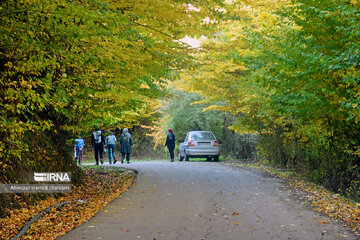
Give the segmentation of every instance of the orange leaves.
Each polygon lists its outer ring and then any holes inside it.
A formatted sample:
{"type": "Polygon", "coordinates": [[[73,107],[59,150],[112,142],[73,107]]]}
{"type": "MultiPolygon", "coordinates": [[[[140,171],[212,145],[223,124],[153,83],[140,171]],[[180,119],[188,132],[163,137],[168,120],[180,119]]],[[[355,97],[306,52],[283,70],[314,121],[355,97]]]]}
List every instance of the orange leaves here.
{"type": "MultiPolygon", "coordinates": [[[[97,212],[109,203],[113,199],[117,197],[128,188],[131,184],[134,176],[131,172],[105,171],[104,174],[99,174],[93,170],[88,170],[84,180],[85,184],[79,187],[74,186],[72,194],[66,194],[62,197],[56,198],[49,198],[31,206],[23,202],[21,209],[14,210],[8,209],[9,217],[0,219],[0,234],[1,238],[8,239],[14,237],[29,220],[45,209],[63,202],[68,201],[72,203],[59,207],[53,207],[50,211],[43,213],[39,220],[32,224],[30,228],[21,239],[54,239],[64,234],[80,224],[89,220],[97,212]],[[76,201],[81,198],[84,201],[76,201]]],[[[104,167],[99,169],[103,171],[104,167]]]]}
{"type": "Polygon", "coordinates": [[[326,224],[331,223],[329,221],[319,220],[317,221],[320,223],[326,224]]]}
{"type": "Polygon", "coordinates": [[[236,222],[233,224],[240,226],[246,226],[248,224],[244,224],[240,222],[236,222]]]}
{"type": "MultiPolygon", "coordinates": [[[[321,212],[333,218],[340,219],[344,221],[351,227],[356,230],[360,230],[360,212],[359,203],[355,203],[348,199],[344,198],[337,194],[333,194],[322,187],[296,179],[292,178],[288,179],[290,184],[298,189],[307,193],[305,197],[307,201],[310,201],[315,208],[311,209],[314,211],[321,212]]],[[[320,221],[318,222],[326,224],[330,222],[327,221],[320,221]]]]}

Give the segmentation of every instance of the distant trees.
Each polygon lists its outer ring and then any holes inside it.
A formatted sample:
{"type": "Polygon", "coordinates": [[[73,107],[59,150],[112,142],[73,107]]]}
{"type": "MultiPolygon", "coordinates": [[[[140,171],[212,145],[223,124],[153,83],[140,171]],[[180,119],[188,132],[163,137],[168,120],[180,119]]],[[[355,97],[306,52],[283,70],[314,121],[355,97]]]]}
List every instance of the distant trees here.
{"type": "MultiPolygon", "coordinates": [[[[200,95],[196,93],[189,93],[188,92],[172,89],[170,91],[171,96],[170,101],[163,105],[163,113],[166,117],[166,121],[162,123],[160,130],[162,132],[168,127],[174,128],[177,140],[183,140],[187,132],[192,131],[212,131],[216,137],[222,144],[221,151],[223,156],[249,160],[255,158],[258,138],[258,134],[243,134],[230,129],[236,122],[236,117],[227,112],[211,109],[205,110],[211,105],[203,102],[204,98],[200,95]]],[[[165,134],[161,135],[156,136],[156,140],[164,141],[165,134]]]]}

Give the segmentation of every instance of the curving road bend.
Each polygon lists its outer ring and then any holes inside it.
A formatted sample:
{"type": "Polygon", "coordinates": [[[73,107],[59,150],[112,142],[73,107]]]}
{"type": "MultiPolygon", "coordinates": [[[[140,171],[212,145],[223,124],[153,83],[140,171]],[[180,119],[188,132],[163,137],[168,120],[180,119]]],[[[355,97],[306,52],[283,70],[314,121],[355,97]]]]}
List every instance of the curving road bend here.
{"type": "Polygon", "coordinates": [[[138,239],[155,240],[253,240],[280,239],[316,240],[341,239],[354,240],[359,238],[342,226],[342,224],[312,211],[310,207],[293,196],[293,192],[285,186],[280,179],[265,176],[259,173],[245,169],[228,167],[220,163],[202,162],[136,162],[129,165],[116,164],[115,166],[127,167],[140,172],[132,187],[119,198],[113,201],[92,219],[59,239],[66,240],[82,239],[101,240],[134,240],[138,239]]]}

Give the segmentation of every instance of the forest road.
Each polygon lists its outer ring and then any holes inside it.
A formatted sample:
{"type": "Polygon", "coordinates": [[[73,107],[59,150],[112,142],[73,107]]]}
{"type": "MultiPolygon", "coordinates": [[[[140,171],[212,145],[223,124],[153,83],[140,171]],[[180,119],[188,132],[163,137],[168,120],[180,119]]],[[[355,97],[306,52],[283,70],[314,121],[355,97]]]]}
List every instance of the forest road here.
{"type": "Polygon", "coordinates": [[[332,239],[345,239],[349,240],[358,239],[352,232],[343,227],[341,223],[328,219],[324,216],[311,210],[311,206],[294,197],[292,190],[285,186],[281,179],[271,177],[251,170],[226,166],[220,163],[210,162],[162,162],[136,162],[129,165],[116,164],[115,166],[130,168],[140,172],[129,190],[113,201],[88,222],[71,231],[59,239],[77,240],[81,239],[102,240],[135,240],[140,239],[155,240],[246,240],[289,239],[293,240],[332,239]]]}

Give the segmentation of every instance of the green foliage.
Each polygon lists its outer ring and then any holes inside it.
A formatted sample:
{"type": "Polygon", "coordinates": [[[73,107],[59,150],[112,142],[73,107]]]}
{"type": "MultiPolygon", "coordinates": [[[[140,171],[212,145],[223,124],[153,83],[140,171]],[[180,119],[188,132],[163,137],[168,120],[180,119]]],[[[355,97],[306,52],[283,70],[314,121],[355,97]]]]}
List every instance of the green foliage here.
{"type": "Polygon", "coordinates": [[[200,104],[193,103],[202,100],[201,96],[195,93],[188,93],[181,91],[174,91],[172,99],[167,108],[167,112],[171,117],[170,123],[167,124],[173,127],[174,131],[178,134],[178,140],[183,139],[188,131],[212,131],[221,141],[223,134],[225,128],[224,119],[227,114],[214,110],[202,111],[208,104],[200,104]]]}
{"type": "MultiPolygon", "coordinates": [[[[291,132],[284,131],[284,143],[296,138],[294,133],[299,133],[306,136],[307,141],[300,144],[301,152],[305,151],[307,155],[307,160],[298,164],[307,167],[309,177],[334,190],[345,191],[355,179],[347,177],[348,167],[355,168],[360,168],[358,152],[359,144],[357,136],[359,132],[358,121],[353,115],[356,111],[357,105],[358,86],[349,83],[359,78],[359,37],[352,33],[360,30],[360,26],[356,20],[359,12],[359,8],[342,1],[327,1],[320,3],[309,1],[293,1],[293,5],[281,9],[279,23],[282,27],[268,34],[265,38],[259,34],[254,44],[257,48],[266,50],[253,60],[255,69],[262,68],[267,72],[258,82],[271,91],[270,104],[277,114],[292,120],[290,122],[294,128],[291,132]]],[[[286,153],[289,149],[280,152],[286,153]]]]}
{"type": "MultiPolygon", "coordinates": [[[[221,141],[226,142],[235,135],[256,133],[261,135],[259,149],[261,155],[273,164],[285,167],[303,169],[310,179],[356,198],[360,163],[359,123],[360,119],[360,42],[359,1],[332,0],[320,1],[305,0],[257,1],[227,1],[174,1],[170,0],[136,1],[58,0],[23,0],[19,1],[0,1],[0,150],[1,182],[12,182],[16,176],[10,173],[20,166],[30,170],[45,158],[60,156],[62,165],[44,165],[51,169],[68,169],[72,160],[65,143],[79,133],[89,133],[95,123],[103,129],[130,127],[143,124],[150,130],[160,117],[157,111],[161,106],[157,99],[166,98],[167,83],[181,76],[182,80],[179,84],[183,89],[197,94],[175,91],[169,106],[163,106],[172,118],[157,125],[173,127],[179,140],[188,130],[212,130],[221,141]],[[206,36],[201,49],[193,49],[177,40],[187,36],[206,36]],[[35,155],[46,141],[54,148],[35,155]],[[203,21],[207,16],[211,21],[203,21]]],[[[239,158],[251,156],[255,150],[245,151],[239,147],[243,143],[228,147],[242,154],[235,154],[239,158]]],[[[164,135],[163,129],[157,128],[159,134],[164,135]]]]}
{"type": "Polygon", "coordinates": [[[329,0],[325,1],[293,0],[274,3],[273,1],[249,1],[247,7],[238,2],[230,3],[224,8],[223,21],[215,34],[209,35],[196,57],[198,64],[197,70],[183,75],[187,91],[199,92],[207,98],[207,102],[215,105],[211,108],[229,112],[237,116],[237,123],[232,128],[241,132],[257,132],[261,134],[259,152],[263,158],[278,166],[301,169],[311,179],[332,189],[343,193],[357,185],[356,172],[360,168],[359,115],[359,87],[360,45],[359,1],[329,0]]]}
{"type": "Polygon", "coordinates": [[[204,110],[209,107],[209,104],[204,102],[204,98],[200,95],[196,93],[188,93],[178,90],[173,90],[171,100],[164,110],[169,118],[166,126],[173,128],[176,134],[178,140],[183,140],[188,131],[212,131],[221,143],[221,147],[222,155],[234,157],[238,159],[253,159],[256,153],[257,135],[251,134],[240,134],[228,128],[234,124],[234,116],[226,112],[212,109],[204,110]]]}
{"type": "MultiPolygon", "coordinates": [[[[187,34],[192,34],[206,12],[190,11],[186,1],[120,1],[75,0],[71,1],[32,0],[0,1],[0,110],[0,161],[1,183],[13,183],[20,171],[31,171],[43,165],[47,171],[54,169],[62,171],[72,167],[72,157],[68,154],[73,144],[71,140],[77,134],[87,135],[96,124],[103,129],[130,127],[144,121],[153,121],[153,111],[157,106],[156,98],[161,98],[166,87],[165,83],[175,78],[174,69],[187,67],[191,49],[178,41],[187,34]],[[48,144],[52,149],[40,149],[37,145],[48,144]],[[51,159],[48,164],[40,165],[43,159],[51,159]],[[45,136],[54,136],[54,138],[45,138],[45,136]]],[[[193,3],[200,7],[201,1],[193,3]]]]}
{"type": "Polygon", "coordinates": [[[47,1],[31,0],[29,1],[4,1],[0,4],[1,22],[0,84],[0,115],[0,157],[6,161],[21,160],[22,154],[29,149],[28,143],[23,141],[26,134],[39,133],[48,130],[50,135],[60,131],[69,132],[70,139],[73,133],[88,132],[96,124],[102,128],[131,126],[139,123],[139,119],[148,117],[155,105],[152,100],[163,95],[165,79],[172,80],[172,69],[186,66],[189,49],[174,40],[184,36],[184,31],[179,26],[191,28],[201,18],[199,13],[190,14],[186,12],[187,6],[181,2],[163,1],[152,1],[149,6],[135,1],[131,4],[127,2],[69,1],[47,1]],[[173,15],[164,15],[164,9],[173,15]]]}

